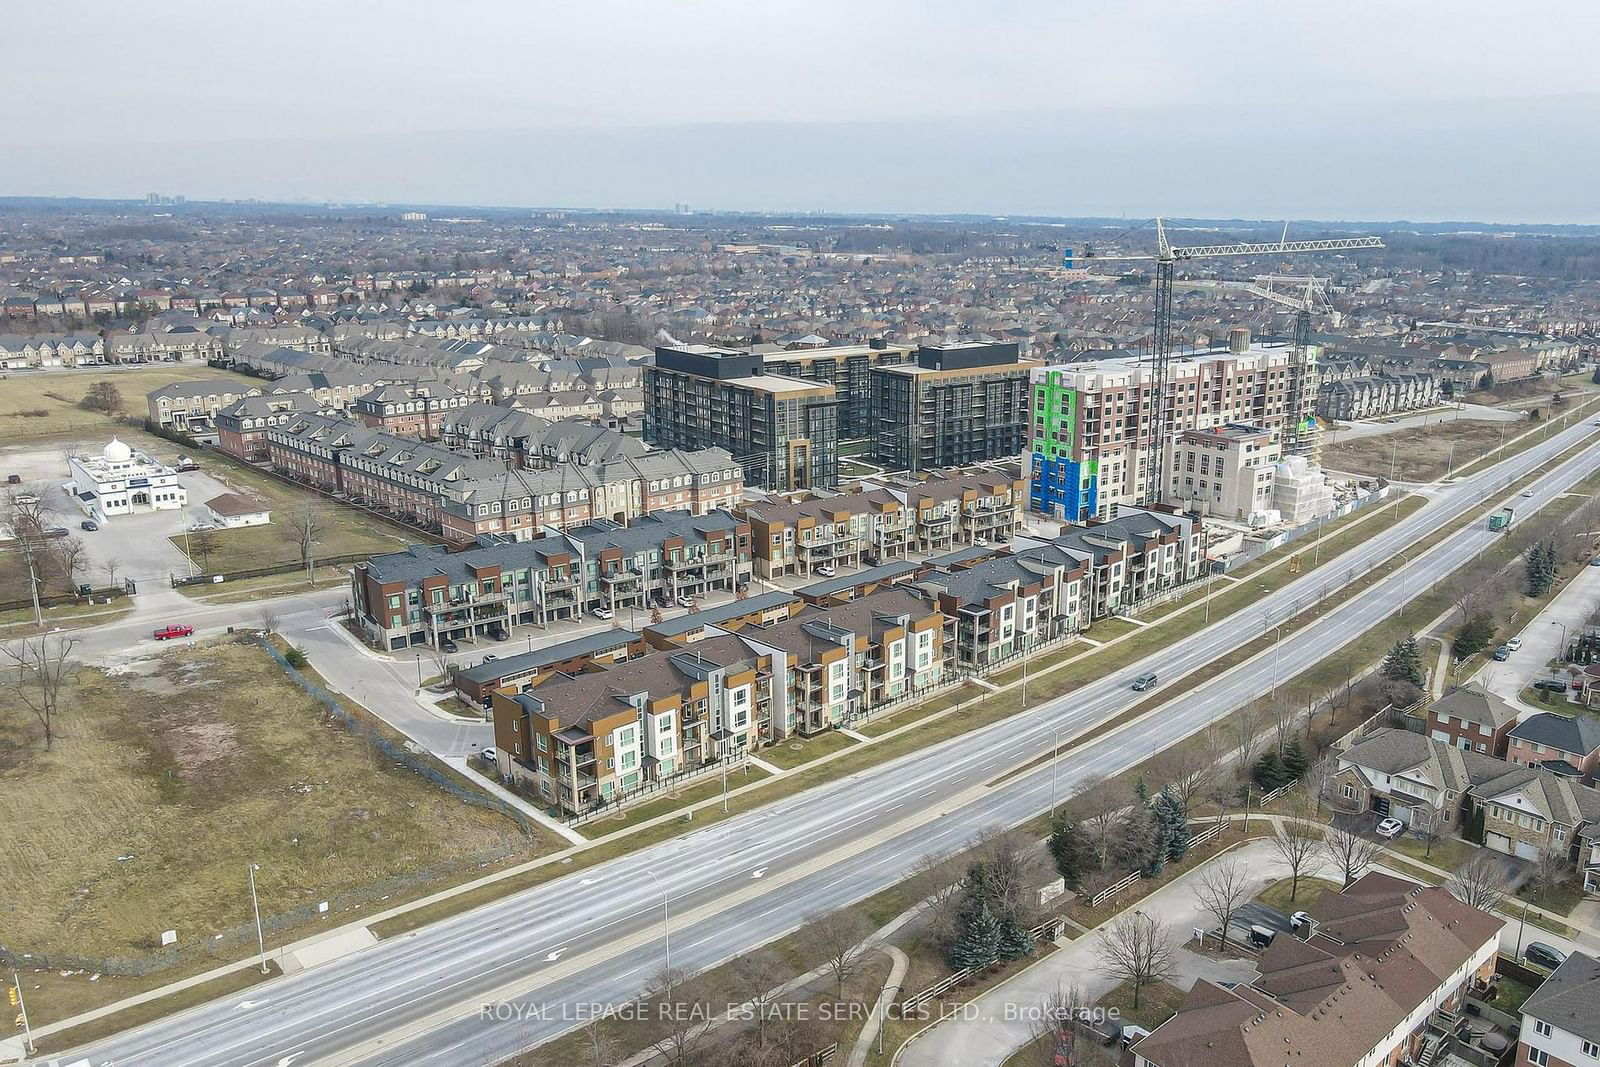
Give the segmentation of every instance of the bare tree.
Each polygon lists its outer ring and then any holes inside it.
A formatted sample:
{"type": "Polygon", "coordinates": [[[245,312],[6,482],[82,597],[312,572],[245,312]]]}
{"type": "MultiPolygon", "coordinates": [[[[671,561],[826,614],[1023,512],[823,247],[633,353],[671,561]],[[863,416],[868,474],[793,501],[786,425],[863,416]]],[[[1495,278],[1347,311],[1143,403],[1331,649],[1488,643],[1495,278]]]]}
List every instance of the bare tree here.
{"type": "Polygon", "coordinates": [[[1230,739],[1237,754],[1239,766],[1247,768],[1254,764],[1265,740],[1266,728],[1269,717],[1262,701],[1255,701],[1245,705],[1233,714],[1228,721],[1230,739]]]}
{"type": "Polygon", "coordinates": [[[102,562],[102,569],[106,573],[107,577],[108,586],[115,588],[117,575],[122,565],[120,559],[116,557],[110,557],[102,562]]]}
{"type": "Polygon", "coordinates": [[[580,1032],[586,1056],[594,1067],[608,1067],[615,1062],[621,1050],[611,1031],[612,1018],[605,1015],[596,1015],[589,1018],[580,1028],[580,1032]]]}
{"type": "Polygon", "coordinates": [[[1218,724],[1213,723],[1186,742],[1168,751],[1168,764],[1171,770],[1169,786],[1183,802],[1186,809],[1192,808],[1197,797],[1201,796],[1214,777],[1229,748],[1225,732],[1218,724]]]}
{"type": "Polygon", "coordinates": [[[1108,780],[1102,775],[1092,775],[1082,781],[1071,802],[1071,807],[1078,815],[1080,824],[1093,842],[1101,868],[1107,863],[1113,836],[1121,821],[1121,813],[1127,806],[1126,800],[1117,789],[1109,788],[1108,780]]]}
{"type": "Polygon", "coordinates": [[[54,561],[67,592],[76,591],[77,579],[87,565],[87,547],[81,538],[74,537],[58,538],[54,551],[54,561]]]}
{"type": "Polygon", "coordinates": [[[872,947],[864,942],[875,931],[870,922],[858,912],[849,909],[823,915],[806,926],[799,936],[801,942],[809,945],[820,954],[823,966],[835,979],[838,997],[843,1000],[845,983],[859,973],[872,951],[872,947]]]}
{"type": "Polygon", "coordinates": [[[1511,892],[1511,885],[1504,868],[1493,852],[1480,848],[1454,873],[1447,886],[1449,891],[1468,906],[1492,913],[1501,907],[1511,892]]]}
{"type": "Polygon", "coordinates": [[[993,830],[978,834],[968,854],[985,865],[985,876],[989,894],[989,906],[997,917],[1011,917],[1019,926],[1032,927],[1035,896],[1032,892],[1042,880],[1040,876],[1040,852],[1035,842],[1017,830],[993,830]]]}
{"type": "Polygon", "coordinates": [[[691,1067],[698,1062],[699,1050],[716,1022],[716,1011],[701,982],[690,978],[681,970],[664,968],[655,974],[647,985],[647,994],[655,1004],[654,1019],[663,1029],[660,1038],[650,1046],[672,1067],[691,1067]]]}
{"type": "Polygon", "coordinates": [[[1325,833],[1322,845],[1322,852],[1329,865],[1341,875],[1343,887],[1347,887],[1368,870],[1382,850],[1382,842],[1365,837],[1356,832],[1337,827],[1330,827],[1325,833]]]}
{"type": "Polygon", "coordinates": [[[1322,865],[1321,847],[1322,833],[1320,828],[1297,812],[1283,819],[1277,824],[1270,842],[1274,852],[1289,869],[1291,881],[1290,902],[1296,899],[1300,878],[1314,874],[1322,865]]]}
{"type": "Polygon", "coordinates": [[[208,527],[196,527],[189,534],[189,551],[200,558],[200,569],[207,569],[210,556],[216,552],[220,546],[220,536],[215,529],[208,527]]]}
{"type": "Polygon", "coordinates": [[[775,1006],[781,1002],[784,983],[790,977],[793,970],[772,950],[763,947],[737,961],[733,969],[738,987],[745,991],[745,1003],[754,1017],[758,1045],[764,1047],[767,1042],[767,1028],[775,1006]]]}
{"type": "Polygon", "coordinates": [[[1235,856],[1229,856],[1206,866],[1197,876],[1194,890],[1197,902],[1203,912],[1214,920],[1220,929],[1224,947],[1229,943],[1229,931],[1235,918],[1252,898],[1252,879],[1248,866],[1235,856]]]}
{"type": "Polygon", "coordinates": [[[268,602],[263,604],[258,615],[262,630],[268,634],[277,632],[281,621],[280,613],[268,602]]]}
{"type": "Polygon", "coordinates": [[[1536,902],[1542,902],[1549,893],[1558,891],[1574,878],[1575,871],[1573,865],[1568,861],[1566,848],[1546,844],[1536,857],[1526,885],[1527,891],[1532,894],[1536,902]]]}
{"type": "Polygon", "coordinates": [[[923,856],[917,862],[907,883],[911,897],[916,900],[926,928],[935,941],[945,944],[955,936],[959,925],[959,915],[963,884],[964,870],[960,857],[936,853],[923,856]]]}
{"type": "Polygon", "coordinates": [[[320,519],[313,506],[307,505],[290,516],[286,524],[286,528],[299,553],[299,560],[302,565],[309,565],[322,528],[320,519]]]}
{"type": "Polygon", "coordinates": [[[1138,910],[1121,913],[1101,934],[1098,950],[1102,973],[1113,979],[1131,984],[1133,991],[1133,1007],[1138,1007],[1141,990],[1146,986],[1173,977],[1176,972],[1176,957],[1170,927],[1138,910]]]}
{"type": "Polygon", "coordinates": [[[0,655],[17,669],[17,697],[38,721],[43,731],[46,750],[50,748],[57,735],[56,726],[62,692],[75,673],[77,665],[71,655],[78,642],[76,638],[43,635],[0,646],[0,655]]]}
{"type": "Polygon", "coordinates": [[[1044,1048],[1039,1058],[1033,1061],[1041,1067],[1050,1067],[1055,1064],[1056,1046],[1065,1039],[1076,1045],[1077,1028],[1084,1011],[1092,1005],[1081,986],[1058,984],[1057,988],[1040,998],[1038,1014],[1030,1021],[1031,1045],[1042,1044],[1044,1048]]]}
{"type": "Polygon", "coordinates": [[[1339,755],[1334,749],[1328,749],[1319,755],[1307,768],[1304,781],[1309,798],[1313,801],[1316,814],[1320,814],[1324,800],[1329,797],[1333,782],[1339,771],[1339,755]]]}

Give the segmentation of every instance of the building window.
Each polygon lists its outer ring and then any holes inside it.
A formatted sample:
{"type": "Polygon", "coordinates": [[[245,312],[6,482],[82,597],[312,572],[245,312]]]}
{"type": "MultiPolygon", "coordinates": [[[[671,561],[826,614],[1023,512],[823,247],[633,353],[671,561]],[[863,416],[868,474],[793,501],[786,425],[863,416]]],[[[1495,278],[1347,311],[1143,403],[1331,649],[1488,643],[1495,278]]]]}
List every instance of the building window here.
{"type": "Polygon", "coordinates": [[[1600,1058],[1600,1045],[1595,1042],[1584,1040],[1581,1047],[1584,1055],[1593,1058],[1600,1058]]]}
{"type": "Polygon", "coordinates": [[[1552,1026],[1548,1022],[1536,1019],[1534,1027],[1536,1035],[1543,1037],[1548,1037],[1552,1036],[1552,1026]]]}
{"type": "Polygon", "coordinates": [[[1541,1049],[1535,1048],[1530,1046],[1528,1052],[1529,1063],[1537,1067],[1548,1067],[1549,1061],[1548,1053],[1541,1049]]]}

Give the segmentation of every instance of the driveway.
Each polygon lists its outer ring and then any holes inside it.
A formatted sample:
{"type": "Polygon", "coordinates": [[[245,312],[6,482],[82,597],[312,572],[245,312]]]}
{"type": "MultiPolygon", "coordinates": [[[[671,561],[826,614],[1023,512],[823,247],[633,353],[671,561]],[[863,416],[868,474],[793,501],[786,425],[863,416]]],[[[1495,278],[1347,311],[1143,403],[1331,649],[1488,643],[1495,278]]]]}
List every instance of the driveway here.
{"type": "Polygon", "coordinates": [[[1555,676],[1558,672],[1547,665],[1559,657],[1564,635],[1576,633],[1583,623],[1600,605],[1600,567],[1584,566],[1567,584],[1521,631],[1522,646],[1505,661],[1488,660],[1474,677],[1484,688],[1524,711],[1523,717],[1548,709],[1521,701],[1520,693],[1538,678],[1555,676]]]}

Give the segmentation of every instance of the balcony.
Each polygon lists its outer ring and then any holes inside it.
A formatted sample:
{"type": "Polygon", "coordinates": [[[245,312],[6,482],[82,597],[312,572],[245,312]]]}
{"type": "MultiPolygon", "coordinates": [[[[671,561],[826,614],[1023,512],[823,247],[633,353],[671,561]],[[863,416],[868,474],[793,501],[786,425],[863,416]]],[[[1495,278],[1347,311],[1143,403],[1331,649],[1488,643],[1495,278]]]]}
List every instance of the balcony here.
{"type": "Polygon", "coordinates": [[[629,568],[601,574],[599,580],[603,583],[615,586],[628,585],[642,581],[644,576],[640,570],[629,568]]]}
{"type": "Polygon", "coordinates": [[[541,583],[544,589],[575,589],[580,583],[576,575],[546,575],[541,583]]]}
{"type": "Polygon", "coordinates": [[[502,605],[511,602],[511,593],[503,591],[473,594],[453,599],[450,602],[424,605],[423,611],[432,614],[439,614],[464,611],[469,608],[487,605],[502,605]]]}

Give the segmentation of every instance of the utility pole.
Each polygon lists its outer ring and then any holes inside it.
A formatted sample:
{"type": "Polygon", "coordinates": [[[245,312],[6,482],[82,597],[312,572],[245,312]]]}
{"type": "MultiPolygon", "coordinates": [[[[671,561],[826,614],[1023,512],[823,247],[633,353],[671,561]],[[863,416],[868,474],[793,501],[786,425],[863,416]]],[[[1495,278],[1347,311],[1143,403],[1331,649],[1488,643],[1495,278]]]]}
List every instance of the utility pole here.
{"type": "Polygon", "coordinates": [[[30,1056],[35,1054],[36,1048],[32,1040],[20,978],[17,972],[13,969],[13,989],[12,1000],[19,1009],[19,1015],[24,1034],[23,1039],[24,1043],[23,1048],[24,1053],[30,1056]]]}
{"type": "Polygon", "coordinates": [[[670,950],[670,928],[669,923],[668,900],[664,888],[657,877],[652,871],[646,870],[645,872],[655,885],[661,895],[663,912],[663,929],[666,978],[668,988],[667,991],[670,997],[672,981],[672,976],[670,950]]]}
{"type": "Polygon", "coordinates": [[[261,959],[260,967],[262,975],[269,973],[264,946],[264,935],[260,915],[254,875],[259,866],[253,862],[249,866],[249,878],[253,909],[258,935],[258,948],[261,959]]]}

